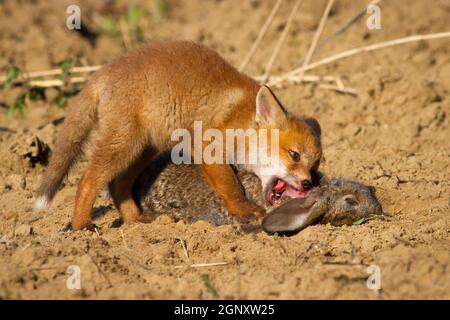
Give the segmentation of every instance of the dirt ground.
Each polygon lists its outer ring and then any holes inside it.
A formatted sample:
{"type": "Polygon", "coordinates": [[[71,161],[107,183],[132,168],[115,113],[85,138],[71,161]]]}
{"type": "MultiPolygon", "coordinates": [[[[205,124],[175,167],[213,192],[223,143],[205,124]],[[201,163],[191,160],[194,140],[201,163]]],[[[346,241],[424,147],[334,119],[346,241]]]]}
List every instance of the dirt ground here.
{"type": "MultiPolygon", "coordinates": [[[[385,211],[393,215],[391,220],[371,220],[361,225],[334,227],[330,225],[314,225],[291,237],[270,236],[262,232],[247,232],[238,225],[214,227],[205,222],[189,224],[162,216],[152,223],[111,228],[117,214],[106,195],[99,196],[94,211],[95,223],[101,228],[99,234],[86,231],[67,234],[61,231],[70,220],[77,183],[82,171],[82,164],[72,171],[48,212],[33,212],[34,192],[43,167],[36,156],[42,154],[35,137],[52,147],[57,129],[65,112],[51,101],[57,94],[56,89],[46,89],[46,101],[27,101],[29,109],[25,118],[7,116],[7,104],[14,100],[22,88],[0,89],[0,299],[140,298],[161,299],[413,299],[450,298],[450,221],[449,217],[450,187],[450,123],[450,40],[443,39],[415,43],[358,55],[312,70],[309,74],[340,76],[346,86],[354,88],[359,95],[354,96],[308,85],[298,85],[274,90],[290,111],[316,117],[322,125],[325,160],[321,168],[329,175],[352,177],[376,186],[385,211]],[[81,271],[81,290],[69,290],[66,285],[68,265],[78,265],[81,271]],[[366,285],[369,265],[379,266],[381,273],[381,290],[369,290],[366,285]],[[187,264],[225,262],[225,265],[189,269],[187,264]],[[183,249],[184,242],[189,256],[188,261],[183,249]]],[[[14,64],[27,71],[45,70],[54,67],[67,57],[72,57],[74,66],[102,64],[124,51],[121,37],[102,33],[100,19],[109,15],[117,19],[126,14],[126,1],[80,1],[83,24],[98,35],[92,39],[65,27],[66,9],[73,1],[28,1],[6,0],[0,2],[0,71],[14,64]]],[[[136,42],[154,39],[193,39],[213,47],[236,66],[240,63],[249,49],[274,2],[258,0],[244,1],[169,0],[170,11],[161,7],[161,1],[134,1],[149,13],[139,21],[140,35],[136,42]]],[[[382,30],[368,30],[365,17],[316,53],[314,60],[350,48],[409,35],[449,31],[450,1],[381,1],[382,30]]],[[[304,1],[273,69],[274,74],[289,70],[304,57],[327,1],[304,1]]],[[[249,75],[260,76],[281,32],[294,1],[284,1],[279,14],[246,71],[249,75]]],[[[362,8],[367,1],[337,0],[322,37],[332,34],[362,8]]]]}

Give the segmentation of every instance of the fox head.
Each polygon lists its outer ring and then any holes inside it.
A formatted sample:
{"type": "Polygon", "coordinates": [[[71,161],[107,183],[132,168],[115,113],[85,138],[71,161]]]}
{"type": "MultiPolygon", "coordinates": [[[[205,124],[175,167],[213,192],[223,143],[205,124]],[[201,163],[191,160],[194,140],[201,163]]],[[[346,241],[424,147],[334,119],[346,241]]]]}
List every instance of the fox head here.
{"type": "MultiPolygon", "coordinates": [[[[276,152],[267,152],[270,159],[267,164],[258,164],[251,169],[261,180],[266,200],[269,205],[276,206],[281,196],[296,197],[306,196],[312,186],[322,157],[321,136],[320,124],[314,118],[298,118],[288,113],[283,107],[268,87],[262,85],[256,97],[256,112],[255,119],[258,129],[266,129],[266,132],[272,132],[274,128],[278,134],[270,134],[269,139],[278,139],[278,147],[276,152]]],[[[273,141],[268,143],[272,145],[273,141]]]]}

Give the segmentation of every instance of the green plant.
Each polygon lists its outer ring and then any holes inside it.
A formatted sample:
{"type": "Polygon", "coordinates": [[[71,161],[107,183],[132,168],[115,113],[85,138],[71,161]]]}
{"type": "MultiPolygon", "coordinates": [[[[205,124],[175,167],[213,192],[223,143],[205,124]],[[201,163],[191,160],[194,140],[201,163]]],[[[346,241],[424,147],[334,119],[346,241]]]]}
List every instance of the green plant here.
{"type": "Polygon", "coordinates": [[[70,75],[70,69],[72,65],[72,60],[70,57],[66,57],[65,59],[58,64],[62,71],[61,75],[58,77],[62,80],[63,80],[67,79],[70,75]]]}
{"type": "Polygon", "coordinates": [[[162,20],[167,18],[169,14],[170,10],[170,5],[168,1],[166,0],[156,0],[155,5],[156,5],[155,12],[154,16],[155,22],[159,22],[162,20]]]}
{"type": "Polygon", "coordinates": [[[14,82],[18,77],[19,76],[21,71],[17,66],[13,65],[6,69],[5,75],[6,79],[3,86],[5,87],[3,88],[11,88],[14,82]]]}
{"type": "Polygon", "coordinates": [[[28,92],[28,96],[31,101],[45,100],[45,91],[43,88],[33,87],[34,88],[30,88],[28,92]]]}
{"type": "Polygon", "coordinates": [[[107,16],[102,19],[101,27],[102,31],[103,32],[112,37],[115,37],[119,35],[120,34],[120,30],[118,24],[113,17],[109,16],[107,16]]]}
{"type": "Polygon", "coordinates": [[[128,8],[126,16],[130,29],[136,27],[139,23],[141,19],[147,15],[147,11],[144,9],[140,7],[133,4],[128,7],[128,8]]]}
{"type": "Polygon", "coordinates": [[[67,96],[63,94],[65,93],[59,93],[58,95],[54,97],[53,101],[57,106],[62,108],[66,106],[68,102],[67,96]]]}
{"type": "Polygon", "coordinates": [[[213,284],[212,284],[211,280],[209,276],[209,274],[202,274],[201,277],[201,279],[204,285],[209,292],[216,298],[219,296],[217,291],[213,284]]]}
{"type": "Polygon", "coordinates": [[[131,4],[128,8],[126,16],[126,19],[128,24],[130,37],[134,39],[138,39],[142,37],[141,32],[140,25],[141,19],[148,15],[148,14],[147,10],[134,4],[131,4]]]}
{"type": "Polygon", "coordinates": [[[23,92],[18,95],[13,103],[8,106],[7,116],[11,117],[15,116],[18,111],[23,118],[26,115],[28,108],[27,104],[25,103],[25,99],[27,95],[27,92],[23,92]]]}
{"type": "MultiPolygon", "coordinates": [[[[27,80],[25,76],[21,83],[16,83],[16,85],[21,87],[22,89],[13,102],[8,104],[7,109],[7,117],[13,117],[19,113],[21,117],[25,117],[28,111],[27,98],[31,101],[46,100],[45,92],[45,88],[37,87],[29,87],[27,80]]],[[[64,107],[67,105],[69,97],[74,95],[77,93],[77,89],[69,86],[71,74],[70,70],[72,66],[73,62],[72,58],[67,57],[58,64],[62,71],[58,78],[64,81],[64,85],[58,89],[58,94],[51,100],[59,107],[64,107]]],[[[14,65],[12,65],[5,70],[5,79],[3,85],[4,88],[11,88],[14,84],[16,79],[20,76],[21,72],[20,68],[14,65]]]]}
{"type": "Polygon", "coordinates": [[[353,225],[360,225],[366,222],[366,218],[362,217],[364,218],[361,218],[353,222],[353,225]]]}

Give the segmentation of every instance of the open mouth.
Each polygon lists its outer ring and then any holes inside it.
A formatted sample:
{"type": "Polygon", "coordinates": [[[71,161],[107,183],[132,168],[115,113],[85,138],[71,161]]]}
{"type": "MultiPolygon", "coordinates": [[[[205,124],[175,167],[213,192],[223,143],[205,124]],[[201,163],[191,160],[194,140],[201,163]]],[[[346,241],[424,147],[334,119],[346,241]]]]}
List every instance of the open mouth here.
{"type": "Polygon", "coordinates": [[[271,187],[267,192],[267,202],[272,206],[281,204],[285,200],[293,198],[297,198],[301,197],[303,198],[308,196],[308,191],[296,189],[283,180],[278,178],[275,178],[271,187]]]}

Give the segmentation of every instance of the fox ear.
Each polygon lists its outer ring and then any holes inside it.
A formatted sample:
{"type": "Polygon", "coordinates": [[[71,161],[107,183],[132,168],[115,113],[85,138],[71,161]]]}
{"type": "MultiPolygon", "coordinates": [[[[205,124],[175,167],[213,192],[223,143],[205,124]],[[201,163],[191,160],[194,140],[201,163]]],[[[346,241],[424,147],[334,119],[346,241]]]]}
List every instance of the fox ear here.
{"type": "Polygon", "coordinates": [[[311,117],[308,117],[303,119],[306,124],[313,130],[314,134],[316,134],[320,139],[321,135],[321,128],[319,123],[316,119],[311,117]]]}
{"type": "Polygon", "coordinates": [[[275,96],[267,86],[262,86],[259,90],[256,99],[256,115],[255,119],[257,123],[261,124],[274,125],[282,125],[286,120],[286,112],[275,96]]]}

